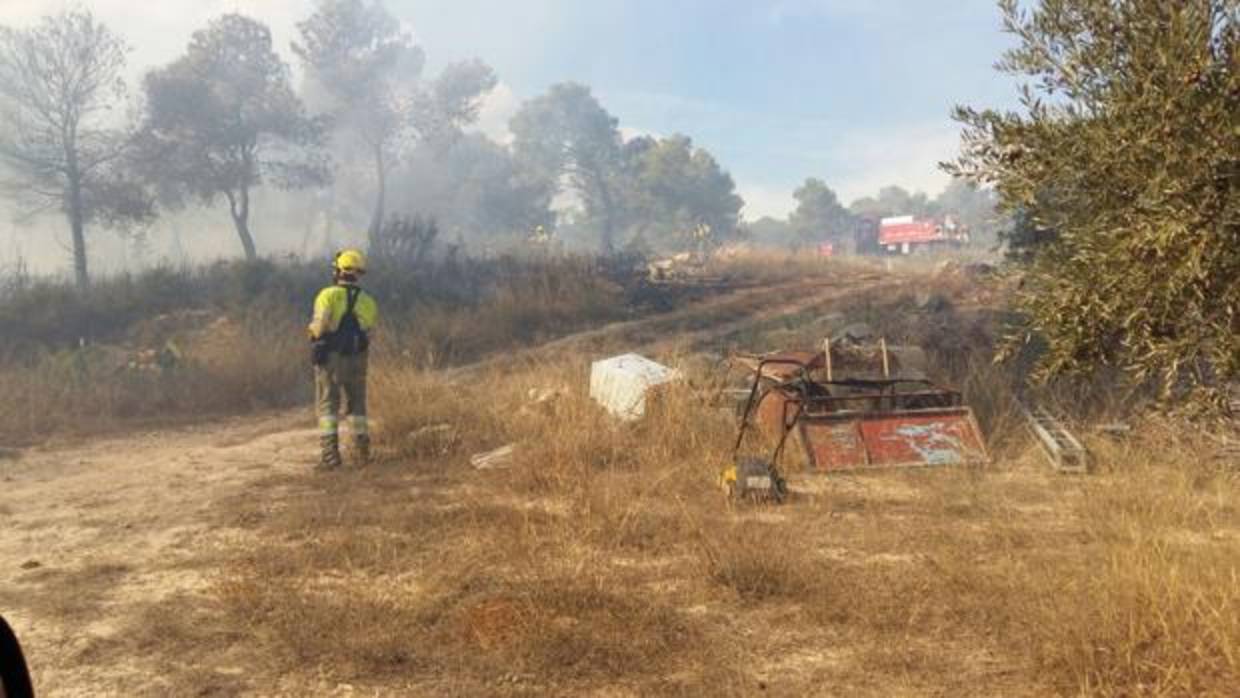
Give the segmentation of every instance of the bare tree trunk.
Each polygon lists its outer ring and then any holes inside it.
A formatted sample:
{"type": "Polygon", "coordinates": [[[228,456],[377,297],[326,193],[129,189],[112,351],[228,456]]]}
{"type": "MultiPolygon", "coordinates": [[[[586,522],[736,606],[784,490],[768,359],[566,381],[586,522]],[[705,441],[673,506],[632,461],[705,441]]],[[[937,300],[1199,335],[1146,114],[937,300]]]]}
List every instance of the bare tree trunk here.
{"type": "Polygon", "coordinates": [[[84,290],[89,286],[89,279],[85,235],[85,215],[82,197],[82,176],[79,166],[77,147],[77,134],[76,123],[65,124],[62,132],[65,158],[67,187],[64,204],[71,231],[75,280],[78,288],[84,290]]]}
{"type": "Polygon", "coordinates": [[[373,213],[368,232],[368,242],[370,254],[374,254],[380,251],[380,235],[385,214],[386,184],[386,163],[382,144],[377,144],[374,148],[374,158],[378,185],[373,213]]]}
{"type": "Polygon", "coordinates": [[[69,215],[72,234],[73,256],[76,286],[80,289],[86,289],[89,285],[89,279],[83,221],[80,214],[71,214],[69,215]]]}
{"type": "Polygon", "coordinates": [[[242,244],[247,261],[253,261],[257,259],[257,254],[254,240],[248,225],[248,221],[250,204],[248,187],[243,185],[236,196],[230,191],[226,193],[230,207],[230,211],[236,231],[242,244]]]}
{"type": "Polygon", "coordinates": [[[71,174],[67,196],[67,215],[71,230],[75,280],[78,288],[84,290],[89,286],[89,279],[85,236],[84,227],[85,223],[81,193],[80,177],[71,174]]]}

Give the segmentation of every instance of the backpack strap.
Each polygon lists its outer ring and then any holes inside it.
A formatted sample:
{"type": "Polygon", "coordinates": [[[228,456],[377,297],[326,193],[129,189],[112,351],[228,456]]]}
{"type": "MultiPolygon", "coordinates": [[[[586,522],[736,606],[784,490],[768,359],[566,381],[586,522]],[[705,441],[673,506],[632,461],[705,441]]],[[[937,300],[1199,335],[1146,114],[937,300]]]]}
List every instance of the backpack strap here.
{"type": "Polygon", "coordinates": [[[341,338],[342,353],[352,355],[366,352],[369,347],[367,332],[361,326],[360,320],[355,313],[356,306],[362,292],[360,288],[353,286],[346,286],[347,299],[346,308],[337,331],[344,327],[347,320],[351,320],[349,323],[350,331],[347,336],[341,338]]]}
{"type": "Polygon", "coordinates": [[[344,315],[349,315],[353,313],[361,293],[361,288],[354,286],[346,286],[347,301],[344,315]]]}

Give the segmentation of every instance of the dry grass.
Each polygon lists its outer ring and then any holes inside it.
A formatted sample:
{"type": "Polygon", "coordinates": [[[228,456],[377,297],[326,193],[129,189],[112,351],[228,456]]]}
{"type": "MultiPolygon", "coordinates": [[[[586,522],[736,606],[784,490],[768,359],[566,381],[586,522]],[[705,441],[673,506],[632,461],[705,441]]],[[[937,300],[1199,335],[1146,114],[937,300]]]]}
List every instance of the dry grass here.
{"type": "MultiPolygon", "coordinates": [[[[85,295],[66,285],[44,281],[0,299],[0,318],[7,330],[0,338],[0,391],[10,397],[0,405],[0,443],[23,445],[43,442],[52,435],[84,435],[285,407],[309,402],[311,389],[304,326],[314,292],[328,280],[315,266],[261,262],[188,270],[163,269],[99,282],[85,295]]],[[[625,302],[628,290],[608,279],[591,259],[447,261],[407,273],[375,275],[374,291],[383,301],[384,326],[376,349],[380,358],[417,366],[436,367],[471,361],[490,352],[528,344],[626,317],[634,309],[625,302]]]]}
{"type": "Polygon", "coordinates": [[[423,373],[388,368],[385,419],[402,426],[382,436],[392,461],[365,474],[302,483],[303,495],[263,527],[269,534],[221,588],[225,604],[275,663],[269,671],[311,670],[383,690],[517,696],[614,690],[623,694],[804,695],[829,684],[835,694],[945,693],[1226,695],[1239,677],[1236,568],[1240,542],[1234,475],[1195,466],[1191,439],[1153,458],[1169,433],[1152,424],[1127,444],[1094,443],[1100,472],[1085,481],[1053,477],[1019,437],[1010,435],[1005,464],[988,470],[942,470],[795,482],[796,498],[782,507],[730,506],[711,481],[728,454],[729,419],[688,391],[671,392],[653,417],[635,425],[615,425],[579,391],[586,364],[580,358],[448,386],[423,373]],[[457,445],[433,453],[420,450],[406,425],[475,424],[457,445]],[[468,453],[512,439],[519,445],[512,469],[478,473],[464,464],[468,453]],[[561,397],[535,407],[525,405],[530,387],[560,387],[561,397]]]}
{"type": "Polygon", "coordinates": [[[154,364],[138,365],[133,353],[93,348],[63,351],[8,365],[0,373],[0,391],[10,397],[0,405],[0,442],[27,443],[43,441],[51,435],[83,435],[139,425],[166,423],[191,417],[198,419],[294,405],[307,399],[306,367],[288,359],[305,353],[292,322],[286,321],[244,328],[227,324],[224,333],[202,347],[190,346],[185,358],[165,368],[154,364]]]}
{"type": "Polygon", "coordinates": [[[1086,484],[1081,510],[1085,546],[1096,553],[1080,563],[1072,577],[1039,579],[1043,592],[1036,610],[1045,625],[1060,630],[1055,638],[1043,636],[1043,662],[1050,670],[1073,677],[1080,688],[1107,695],[1124,695],[1139,689],[1152,693],[1186,695],[1227,695],[1240,675],[1240,586],[1236,585],[1240,543],[1240,512],[1235,508],[1238,480],[1234,470],[1201,461],[1207,445],[1182,438],[1176,424],[1151,423],[1138,443],[1109,449],[1101,466],[1109,471],[1100,482],[1086,484]]]}
{"type": "Polygon", "coordinates": [[[17,574],[17,584],[0,591],[0,604],[16,606],[19,601],[27,601],[31,595],[23,592],[28,585],[38,584],[56,589],[55,593],[35,595],[34,608],[42,615],[64,622],[81,623],[89,619],[106,600],[110,589],[133,570],[118,559],[91,562],[77,569],[51,569],[39,567],[17,574]]]}
{"type": "MultiPolygon", "coordinates": [[[[1240,517],[1235,470],[1200,462],[1203,445],[1185,426],[1145,420],[1121,443],[1089,436],[1097,467],[1086,479],[1055,476],[1031,448],[1014,416],[1015,377],[983,360],[974,337],[993,337],[994,315],[968,308],[970,287],[949,281],[933,288],[951,303],[932,312],[911,312],[899,291],[809,313],[839,312],[830,323],[867,320],[892,337],[927,344],[934,369],[960,385],[978,409],[999,459],[993,467],[822,477],[794,475],[792,500],[781,506],[732,505],[724,500],[713,480],[731,456],[732,419],[692,388],[669,390],[647,420],[620,425],[603,414],[584,393],[589,355],[579,350],[533,362],[527,358],[446,379],[392,353],[376,363],[373,381],[381,463],[367,470],[283,481],[274,503],[265,487],[220,514],[225,522],[245,521],[247,546],[225,565],[206,605],[213,613],[187,630],[172,619],[145,617],[135,632],[151,638],[166,632],[196,648],[243,642],[245,655],[208,653],[196,666],[230,662],[247,670],[244,679],[217,679],[230,691],[349,685],[381,695],[1230,695],[1240,680],[1240,517]],[[512,442],[517,447],[511,468],[478,472],[467,464],[470,454],[512,442]]],[[[701,356],[659,356],[684,367],[693,387],[717,386],[701,356]]],[[[753,342],[796,339],[796,329],[771,323],[745,336],[753,342]]],[[[826,320],[803,333],[815,347],[826,320]]],[[[197,680],[186,668],[178,686],[197,680]]]]}

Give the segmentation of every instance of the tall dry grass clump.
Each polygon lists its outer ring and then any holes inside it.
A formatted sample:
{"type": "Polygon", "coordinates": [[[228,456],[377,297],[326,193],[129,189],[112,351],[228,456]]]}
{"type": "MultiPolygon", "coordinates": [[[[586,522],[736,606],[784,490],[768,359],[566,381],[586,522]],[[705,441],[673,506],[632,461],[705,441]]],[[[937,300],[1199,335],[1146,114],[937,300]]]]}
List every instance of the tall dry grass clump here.
{"type": "Polygon", "coordinates": [[[1233,464],[1211,460],[1209,446],[1182,424],[1152,420],[1143,424],[1138,438],[1128,445],[1098,445],[1100,480],[1086,483],[1080,507],[1082,547],[1091,553],[1066,575],[1060,570],[1046,570],[1036,578],[1035,636],[1042,663],[1083,692],[1105,695],[1229,695],[1240,680],[1240,516],[1236,503],[1240,488],[1233,464]]]}
{"type": "MultiPolygon", "coordinates": [[[[374,405],[380,424],[376,443],[388,461],[365,474],[365,487],[350,477],[316,481],[321,493],[283,512],[266,525],[285,533],[249,552],[220,588],[221,599],[234,619],[253,632],[280,667],[318,666],[343,680],[364,681],[402,676],[420,686],[467,693],[507,692],[576,691],[618,682],[644,694],[744,695],[746,685],[724,661],[729,645],[707,635],[708,625],[646,585],[643,559],[677,555],[695,565],[694,520],[681,510],[721,504],[711,482],[726,449],[716,446],[729,422],[702,418],[696,395],[673,391],[662,398],[650,420],[619,426],[588,400],[579,387],[584,364],[576,356],[570,364],[551,362],[524,370],[481,373],[451,383],[411,367],[390,363],[375,366],[374,405]],[[516,457],[508,468],[479,472],[468,466],[469,454],[514,441],[516,457]]],[[[689,578],[687,591],[715,588],[710,580],[689,578]]],[[[686,573],[677,565],[668,568],[669,583],[686,573]]]]}
{"type": "Polygon", "coordinates": [[[198,418],[210,418],[263,409],[286,407],[305,401],[309,394],[307,370],[287,357],[303,354],[303,347],[290,323],[277,322],[247,327],[225,324],[217,328],[222,334],[201,345],[182,350],[174,343],[157,350],[137,352],[101,347],[87,347],[44,354],[8,363],[0,372],[0,390],[9,397],[0,407],[0,440],[16,443],[34,443],[56,436],[74,436],[112,430],[122,425],[167,423],[191,415],[198,418]]]}

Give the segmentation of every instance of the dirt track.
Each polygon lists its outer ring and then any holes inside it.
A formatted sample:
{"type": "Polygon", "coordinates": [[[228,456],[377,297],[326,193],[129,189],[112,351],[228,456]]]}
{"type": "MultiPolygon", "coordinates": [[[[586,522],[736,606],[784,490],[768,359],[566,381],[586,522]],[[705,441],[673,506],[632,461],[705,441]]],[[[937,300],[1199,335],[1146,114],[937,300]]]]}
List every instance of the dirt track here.
{"type": "Polygon", "coordinates": [[[98,665],[89,660],[96,645],[116,641],[122,622],[152,603],[200,588],[209,575],[211,551],[228,544],[229,533],[214,526],[210,508],[265,475],[302,470],[315,456],[315,434],[299,413],[223,422],[204,427],[107,439],[77,447],[29,452],[21,461],[0,466],[4,492],[0,504],[4,535],[0,537],[0,564],[6,581],[0,589],[0,603],[27,648],[40,695],[61,696],[119,695],[135,689],[159,694],[158,668],[139,656],[131,666],[98,665]]]}
{"type": "MultiPolygon", "coordinates": [[[[304,473],[315,458],[317,443],[304,409],[195,427],[110,438],[74,446],[34,449],[17,460],[0,460],[0,608],[17,630],[29,653],[36,686],[42,696],[164,695],[170,687],[161,681],[161,662],[170,661],[152,646],[116,651],[125,644],[124,627],[162,602],[192,594],[209,584],[219,552],[237,544],[241,529],[220,521],[219,505],[270,475],[304,473]],[[124,657],[123,661],[95,661],[100,657],[124,657]]],[[[795,314],[839,295],[873,286],[874,278],[857,284],[809,282],[727,292],[687,309],[585,332],[552,342],[545,349],[621,347],[649,351],[726,335],[749,323],[795,314]]],[[[516,362],[535,356],[536,349],[505,357],[516,362]]]]}

